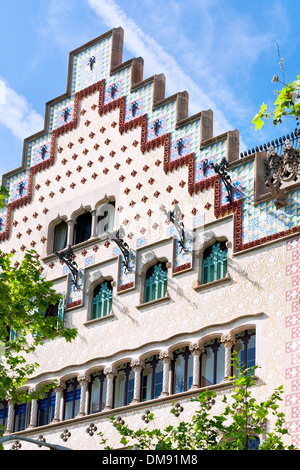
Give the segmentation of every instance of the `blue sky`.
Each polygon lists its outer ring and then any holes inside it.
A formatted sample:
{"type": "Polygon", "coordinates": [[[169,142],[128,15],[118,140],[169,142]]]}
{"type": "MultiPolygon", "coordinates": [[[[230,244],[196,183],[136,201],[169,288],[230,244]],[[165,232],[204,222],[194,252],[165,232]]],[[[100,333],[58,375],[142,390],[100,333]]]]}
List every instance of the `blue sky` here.
{"type": "Polygon", "coordinates": [[[256,133],[251,121],[263,101],[273,110],[276,85],[270,82],[274,74],[282,78],[277,48],[278,43],[281,56],[284,60],[286,82],[293,80],[300,71],[299,0],[188,0],[13,0],[0,2],[0,175],[19,167],[22,159],[23,139],[41,130],[44,124],[45,103],[65,92],[69,52],[114,27],[122,26],[125,31],[123,61],[140,56],[144,58],[144,79],[156,73],[164,73],[166,77],[166,96],[185,90],[189,93],[189,115],[211,108],[214,113],[214,135],[233,129],[239,129],[242,150],[261,144],[292,131],[295,126],[293,120],[287,120],[275,129],[271,121],[256,133]]]}

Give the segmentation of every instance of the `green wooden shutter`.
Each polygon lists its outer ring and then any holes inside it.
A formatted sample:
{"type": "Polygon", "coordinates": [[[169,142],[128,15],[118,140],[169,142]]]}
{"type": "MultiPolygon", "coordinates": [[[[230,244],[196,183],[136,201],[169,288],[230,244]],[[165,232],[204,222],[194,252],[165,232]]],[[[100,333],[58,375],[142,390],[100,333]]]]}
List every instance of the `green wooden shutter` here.
{"type": "Polygon", "coordinates": [[[10,327],[9,339],[10,341],[14,341],[16,339],[17,335],[16,331],[11,328],[10,327]]]}
{"type": "Polygon", "coordinates": [[[214,281],[225,277],[227,270],[227,251],[226,247],[222,247],[220,243],[217,243],[212,246],[211,252],[208,256],[203,259],[202,270],[202,284],[214,281]]]}

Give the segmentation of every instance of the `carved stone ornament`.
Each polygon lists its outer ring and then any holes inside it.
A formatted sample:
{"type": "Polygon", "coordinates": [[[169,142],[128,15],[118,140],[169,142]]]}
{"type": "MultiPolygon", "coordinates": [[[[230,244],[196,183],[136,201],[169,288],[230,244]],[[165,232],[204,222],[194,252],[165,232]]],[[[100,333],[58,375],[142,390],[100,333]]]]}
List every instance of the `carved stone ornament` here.
{"type": "Polygon", "coordinates": [[[286,206],[288,201],[286,193],[281,188],[282,184],[297,180],[300,176],[300,142],[298,142],[298,148],[294,149],[289,139],[286,139],[281,156],[277,154],[273,146],[270,147],[269,155],[265,163],[266,171],[265,170],[264,180],[266,187],[275,199],[275,204],[276,208],[286,206]]]}

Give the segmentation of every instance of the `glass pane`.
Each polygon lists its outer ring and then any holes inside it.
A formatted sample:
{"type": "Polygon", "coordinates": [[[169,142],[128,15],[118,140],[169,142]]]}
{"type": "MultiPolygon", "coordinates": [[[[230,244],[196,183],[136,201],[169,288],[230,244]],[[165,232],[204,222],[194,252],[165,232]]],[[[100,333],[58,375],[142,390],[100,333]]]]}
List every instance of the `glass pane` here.
{"type": "Polygon", "coordinates": [[[128,388],[128,393],[127,404],[130,404],[132,401],[134,397],[134,371],[132,370],[129,375],[128,388]]]}
{"type": "Polygon", "coordinates": [[[5,426],[6,422],[7,424],[8,411],[8,407],[5,403],[1,402],[3,403],[0,402],[0,425],[5,426]]]}
{"type": "Polygon", "coordinates": [[[185,363],[184,359],[182,355],[179,355],[176,359],[175,363],[174,378],[174,393],[179,393],[185,391],[184,388],[184,379],[185,367],[185,363]]]}
{"type": "Polygon", "coordinates": [[[202,371],[201,384],[202,388],[204,386],[212,385],[214,382],[214,354],[211,347],[206,347],[205,352],[206,353],[202,354],[201,361],[201,369],[202,371]]]}
{"type": "Polygon", "coordinates": [[[68,228],[66,222],[62,221],[62,222],[55,226],[54,233],[54,245],[53,250],[54,252],[62,250],[66,247],[67,241],[67,232],[68,228]]]}
{"type": "Polygon", "coordinates": [[[119,371],[116,378],[115,383],[115,392],[114,407],[117,407],[124,406],[125,390],[125,375],[123,371],[119,371]]]}
{"type": "Polygon", "coordinates": [[[16,406],[15,417],[15,428],[14,430],[15,432],[24,430],[26,426],[25,427],[26,409],[26,404],[21,404],[16,406]]]}
{"type": "Polygon", "coordinates": [[[219,348],[217,352],[217,374],[216,383],[220,383],[223,379],[225,374],[225,348],[222,342],[219,345],[219,348]]]}
{"type": "Polygon", "coordinates": [[[158,398],[161,395],[163,387],[163,365],[162,361],[159,361],[157,364],[155,371],[155,379],[154,394],[154,398],[158,398]]]}
{"type": "Polygon", "coordinates": [[[142,380],[142,390],[141,399],[142,401],[149,400],[151,399],[152,387],[152,377],[153,375],[152,370],[152,366],[150,363],[146,363],[145,367],[143,371],[142,380]]]}

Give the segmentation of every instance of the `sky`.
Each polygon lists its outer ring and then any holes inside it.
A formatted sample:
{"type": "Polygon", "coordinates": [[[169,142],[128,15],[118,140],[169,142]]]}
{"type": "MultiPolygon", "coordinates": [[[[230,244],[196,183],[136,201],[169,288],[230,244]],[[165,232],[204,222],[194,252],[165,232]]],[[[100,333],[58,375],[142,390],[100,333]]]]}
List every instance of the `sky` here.
{"type": "Polygon", "coordinates": [[[155,74],[165,73],[166,79],[166,96],[185,90],[189,93],[189,116],[210,108],[214,113],[214,136],[237,128],[240,134],[240,152],[293,132],[296,123],[288,117],[280,126],[274,127],[271,120],[258,132],[251,121],[264,101],[272,112],[278,84],[272,82],[272,77],[276,75],[287,83],[295,79],[300,70],[299,0],[160,0],[10,0],[0,1],[0,176],[21,166],[24,139],[43,129],[44,123],[45,103],[66,92],[66,86],[69,52],[110,30],[121,26],[124,30],[123,61],[140,56],[144,58],[144,79],[155,74]],[[283,58],[284,70],[279,65],[279,58],[283,58]]]}

